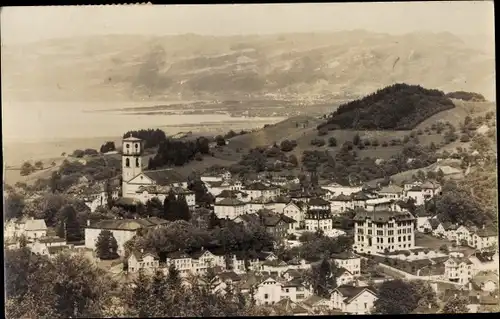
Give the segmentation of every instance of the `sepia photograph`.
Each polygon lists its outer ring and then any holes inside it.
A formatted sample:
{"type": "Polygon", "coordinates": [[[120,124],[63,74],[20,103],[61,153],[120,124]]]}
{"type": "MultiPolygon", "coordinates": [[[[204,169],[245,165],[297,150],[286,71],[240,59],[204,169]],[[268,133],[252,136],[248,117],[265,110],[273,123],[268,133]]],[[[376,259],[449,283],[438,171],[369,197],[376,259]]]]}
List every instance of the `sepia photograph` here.
{"type": "Polygon", "coordinates": [[[493,1],[388,2],[257,4],[58,6],[0,7],[5,317],[10,319],[67,318],[119,318],[435,314],[500,313],[499,278],[495,36],[493,1]]]}

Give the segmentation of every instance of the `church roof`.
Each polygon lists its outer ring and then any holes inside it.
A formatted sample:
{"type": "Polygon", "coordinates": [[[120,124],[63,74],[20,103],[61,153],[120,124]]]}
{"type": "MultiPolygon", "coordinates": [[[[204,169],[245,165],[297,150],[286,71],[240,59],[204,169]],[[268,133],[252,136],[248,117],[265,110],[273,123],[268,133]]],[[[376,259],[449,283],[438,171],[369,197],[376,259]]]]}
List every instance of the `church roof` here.
{"type": "Polygon", "coordinates": [[[181,183],[186,181],[186,180],[182,175],[171,169],[165,169],[161,170],[156,170],[144,171],[143,173],[148,177],[153,180],[159,185],[169,185],[175,183],[181,183]]]}
{"type": "Polygon", "coordinates": [[[100,229],[117,230],[128,230],[132,231],[137,229],[157,226],[162,225],[168,223],[168,221],[155,217],[150,218],[134,219],[119,219],[101,220],[93,223],[86,228],[100,229]]]}
{"type": "Polygon", "coordinates": [[[137,141],[142,141],[142,140],[136,137],[134,137],[130,134],[129,136],[123,139],[123,141],[132,141],[130,142],[137,141]]]}

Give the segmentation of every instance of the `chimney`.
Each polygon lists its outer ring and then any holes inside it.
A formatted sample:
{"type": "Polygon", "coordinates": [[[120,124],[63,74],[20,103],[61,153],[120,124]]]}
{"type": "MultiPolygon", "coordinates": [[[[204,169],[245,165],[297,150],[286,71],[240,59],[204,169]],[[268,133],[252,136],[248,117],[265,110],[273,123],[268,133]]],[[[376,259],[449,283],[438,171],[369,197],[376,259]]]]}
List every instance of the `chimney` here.
{"type": "Polygon", "coordinates": [[[87,219],[87,226],[90,226],[90,219],[87,219]]]}
{"type": "Polygon", "coordinates": [[[144,249],[142,247],[140,251],[142,252],[140,253],[144,253],[144,249]]]}
{"type": "Polygon", "coordinates": [[[201,250],[202,251],[204,251],[204,247],[202,245],[201,250]]]}

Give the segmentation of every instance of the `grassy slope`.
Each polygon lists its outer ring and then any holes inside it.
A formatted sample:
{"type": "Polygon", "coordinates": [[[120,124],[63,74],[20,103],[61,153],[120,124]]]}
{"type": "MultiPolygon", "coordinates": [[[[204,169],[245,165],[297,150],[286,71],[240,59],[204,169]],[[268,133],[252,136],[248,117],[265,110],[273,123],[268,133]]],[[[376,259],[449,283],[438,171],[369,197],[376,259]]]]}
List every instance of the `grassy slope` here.
{"type": "MultiPolygon", "coordinates": [[[[402,139],[405,135],[409,135],[411,131],[365,131],[343,130],[329,131],[327,135],[318,137],[316,127],[322,120],[308,116],[297,116],[244,135],[237,136],[229,140],[229,144],[220,150],[214,150],[214,156],[204,156],[204,161],[193,161],[182,167],[173,168],[178,172],[187,176],[193,171],[202,171],[211,166],[215,165],[228,166],[239,161],[242,155],[247,153],[249,149],[261,146],[266,146],[275,142],[279,144],[283,139],[297,140],[297,147],[290,154],[294,154],[300,160],[304,150],[327,150],[333,155],[337,152],[342,144],[347,141],[352,141],[353,137],[358,133],[362,139],[377,139],[381,145],[385,141],[389,142],[393,139],[398,138],[402,139]],[[338,147],[329,147],[326,142],[325,146],[319,147],[310,145],[310,141],[315,138],[323,138],[327,143],[329,137],[336,137],[338,147]],[[307,123],[305,127],[297,127],[295,123],[307,123]]],[[[495,104],[490,102],[466,102],[455,99],[456,108],[435,114],[417,126],[415,130],[424,129],[439,121],[450,121],[457,129],[467,115],[475,116],[483,115],[487,112],[495,109],[495,104]]],[[[368,147],[357,152],[360,157],[373,157],[387,159],[401,151],[402,145],[384,147],[380,145],[376,147],[368,147]]],[[[38,172],[26,177],[20,176],[18,171],[6,171],[6,182],[13,185],[16,181],[33,182],[37,178],[45,178],[49,177],[53,169],[38,172]]],[[[433,142],[438,145],[444,138],[440,135],[434,134],[428,135],[424,132],[419,138],[421,145],[427,145],[433,142]]],[[[453,150],[457,147],[467,147],[469,143],[463,143],[457,141],[442,148],[442,149],[453,150]]],[[[401,180],[407,179],[417,172],[409,171],[395,175],[394,179],[401,180]]],[[[63,162],[61,157],[56,162],[56,168],[63,162]]],[[[143,161],[147,165],[147,157],[143,161]]]]}

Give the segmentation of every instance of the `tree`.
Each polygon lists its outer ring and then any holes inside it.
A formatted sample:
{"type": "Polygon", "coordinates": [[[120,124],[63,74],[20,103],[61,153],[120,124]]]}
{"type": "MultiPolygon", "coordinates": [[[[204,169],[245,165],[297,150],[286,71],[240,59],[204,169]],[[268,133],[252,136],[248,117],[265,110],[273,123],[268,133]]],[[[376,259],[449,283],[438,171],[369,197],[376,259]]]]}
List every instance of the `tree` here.
{"type": "Polygon", "coordinates": [[[59,222],[63,224],[64,234],[67,242],[81,241],[82,237],[82,230],[79,222],[77,218],[77,213],[72,205],[67,205],[60,209],[62,210],[59,213],[59,222]]]}
{"type": "Polygon", "coordinates": [[[164,219],[174,221],[172,220],[176,220],[177,208],[177,202],[175,194],[172,189],[166,197],[163,204],[163,215],[164,219]]]}
{"type": "Polygon", "coordinates": [[[226,145],[226,141],[222,135],[218,135],[215,137],[215,141],[218,146],[224,146],[226,145]]]}
{"type": "Polygon", "coordinates": [[[179,270],[177,269],[173,263],[169,265],[168,272],[168,273],[166,281],[169,288],[169,290],[174,291],[179,290],[181,289],[182,279],[181,279],[179,270]]]}
{"type": "Polygon", "coordinates": [[[151,300],[150,293],[151,281],[150,277],[146,275],[142,269],[140,269],[136,280],[134,280],[134,285],[132,289],[132,292],[129,298],[127,298],[127,302],[128,306],[132,309],[132,313],[140,318],[151,317],[150,306],[151,306],[150,301],[151,300]]]}
{"type": "Polygon", "coordinates": [[[39,170],[43,169],[43,163],[42,161],[39,161],[35,162],[35,166],[34,164],[35,169],[39,170]]]}
{"type": "Polygon", "coordinates": [[[353,138],[353,141],[352,141],[355,146],[357,146],[360,142],[361,141],[360,137],[358,133],[357,132],[353,138]]]}
{"type": "Polygon", "coordinates": [[[314,293],[319,296],[325,297],[325,298],[329,295],[329,291],[336,287],[336,281],[335,277],[336,267],[332,272],[333,265],[325,258],[323,258],[322,262],[317,266],[312,267],[310,275],[310,282],[313,288],[314,293]]]}
{"type": "Polygon", "coordinates": [[[191,220],[191,215],[189,207],[185,196],[181,194],[181,195],[178,196],[177,201],[177,211],[178,209],[177,215],[177,219],[181,219],[187,221],[191,220]]]}
{"type": "Polygon", "coordinates": [[[116,240],[111,232],[107,230],[102,230],[99,235],[96,244],[96,251],[99,258],[105,260],[114,259],[118,258],[117,250],[118,246],[116,240]]]}
{"type": "Polygon", "coordinates": [[[378,292],[378,298],[374,304],[374,312],[378,314],[410,314],[417,308],[420,298],[417,294],[417,290],[415,286],[408,282],[406,282],[400,279],[389,281],[382,283],[378,292]]]}
{"type": "Polygon", "coordinates": [[[337,145],[337,141],[335,137],[330,137],[328,140],[328,145],[331,147],[336,147],[337,145]]]}
{"type": "Polygon", "coordinates": [[[291,141],[287,140],[285,140],[281,142],[280,147],[281,151],[285,152],[289,152],[293,150],[294,146],[294,145],[291,141]]]}
{"type": "Polygon", "coordinates": [[[149,216],[154,216],[159,217],[162,215],[163,211],[163,205],[160,200],[156,197],[154,197],[152,198],[146,202],[146,214],[149,216]]]}
{"type": "Polygon", "coordinates": [[[85,154],[83,150],[78,149],[74,151],[72,155],[74,157],[78,158],[82,158],[85,154]]]}
{"type": "Polygon", "coordinates": [[[442,313],[448,313],[452,314],[463,313],[468,313],[467,304],[469,304],[468,299],[462,296],[454,296],[449,299],[444,306],[442,310],[442,313]]]}
{"type": "Polygon", "coordinates": [[[5,210],[4,212],[6,219],[14,218],[18,218],[22,217],[24,208],[25,208],[26,204],[23,196],[17,193],[11,193],[6,197],[5,202],[5,210]]]}
{"type": "Polygon", "coordinates": [[[26,162],[21,166],[20,175],[22,176],[26,176],[31,174],[35,169],[35,168],[30,162],[26,162]]]}
{"type": "Polygon", "coordinates": [[[112,141],[108,141],[101,145],[100,149],[100,153],[104,153],[102,154],[109,152],[114,151],[116,150],[115,143],[112,141]]]}

